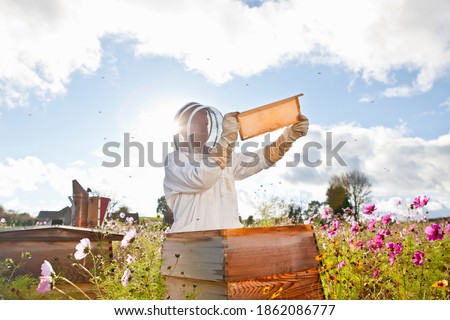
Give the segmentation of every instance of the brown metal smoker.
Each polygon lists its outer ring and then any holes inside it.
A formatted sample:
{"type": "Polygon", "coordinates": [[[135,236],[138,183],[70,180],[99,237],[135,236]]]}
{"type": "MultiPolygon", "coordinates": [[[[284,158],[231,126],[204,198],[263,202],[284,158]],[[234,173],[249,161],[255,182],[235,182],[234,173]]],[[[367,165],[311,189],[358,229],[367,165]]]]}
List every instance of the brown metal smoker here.
{"type": "Polygon", "coordinates": [[[88,202],[89,196],[87,192],[76,180],[72,180],[73,190],[73,204],[75,208],[74,212],[74,216],[72,220],[72,225],[78,227],[87,227],[88,209],[88,202]]]}

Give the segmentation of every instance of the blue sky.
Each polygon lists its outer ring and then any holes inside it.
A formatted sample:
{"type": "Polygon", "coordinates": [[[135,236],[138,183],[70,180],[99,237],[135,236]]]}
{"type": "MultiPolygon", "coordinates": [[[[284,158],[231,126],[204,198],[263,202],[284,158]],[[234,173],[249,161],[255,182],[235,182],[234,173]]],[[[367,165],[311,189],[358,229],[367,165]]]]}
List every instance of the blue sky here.
{"type": "MultiPolygon", "coordinates": [[[[156,199],[162,195],[163,169],[149,166],[138,167],[136,152],[132,152],[133,159],[130,167],[104,168],[101,163],[110,160],[102,151],[103,144],[113,141],[123,143],[125,132],[144,145],[153,141],[155,148],[155,160],[161,160],[160,145],[171,140],[173,115],[186,102],[195,101],[218,108],[221,112],[243,111],[300,93],[305,94],[300,100],[302,111],[311,121],[310,134],[296,144],[288,155],[288,160],[309,141],[325,142],[326,132],[332,132],[334,144],[347,141],[339,153],[348,166],[344,167],[335,161],[329,166],[288,168],[281,164],[237,184],[241,214],[245,217],[256,212],[261,202],[274,196],[305,203],[311,200],[324,200],[328,178],[355,168],[363,171],[373,183],[373,200],[384,210],[399,210],[393,204],[399,199],[406,205],[417,195],[431,196],[429,208],[432,215],[450,215],[450,170],[447,163],[450,158],[450,4],[445,1],[376,1],[353,1],[314,3],[307,1],[222,1],[149,1],[81,1],[73,4],[69,1],[41,1],[27,5],[14,1],[3,1],[0,5],[0,40],[4,49],[0,61],[0,204],[6,208],[36,214],[41,210],[57,210],[69,204],[67,196],[71,195],[71,180],[76,179],[83,185],[119,201],[144,215],[155,215],[156,199]]],[[[324,149],[311,155],[325,160],[324,149]]]]}

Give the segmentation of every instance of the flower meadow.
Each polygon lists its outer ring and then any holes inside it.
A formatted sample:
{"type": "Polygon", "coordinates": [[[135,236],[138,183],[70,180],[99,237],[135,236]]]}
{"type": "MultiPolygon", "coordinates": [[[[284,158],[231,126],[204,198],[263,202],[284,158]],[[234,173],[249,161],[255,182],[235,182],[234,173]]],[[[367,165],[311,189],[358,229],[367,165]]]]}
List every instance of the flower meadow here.
{"type": "MultiPolygon", "coordinates": [[[[366,204],[357,221],[348,207],[343,215],[335,214],[327,207],[323,207],[321,212],[304,221],[313,225],[320,254],[314,258],[318,261],[321,280],[326,300],[377,300],[409,300],[450,299],[450,289],[448,285],[450,278],[450,220],[428,221],[425,208],[429,199],[425,197],[417,197],[414,202],[406,206],[403,215],[379,212],[376,204],[366,204]]],[[[0,262],[0,299],[99,299],[108,300],[169,299],[161,269],[161,249],[168,229],[161,218],[141,219],[139,224],[132,221],[107,220],[102,227],[105,233],[115,231],[123,234],[122,241],[114,242],[113,257],[95,247],[88,238],[82,238],[68,255],[74,269],[88,279],[89,287],[73,282],[59,269],[56,261],[43,260],[39,278],[28,275],[18,275],[17,271],[24,265],[33,253],[24,252],[20,261],[9,259],[0,262]]],[[[187,294],[187,298],[195,299],[195,293],[187,294]]]]}
{"type": "Polygon", "coordinates": [[[378,213],[375,204],[366,204],[361,222],[336,216],[326,208],[321,216],[312,221],[316,231],[316,237],[320,254],[316,258],[320,263],[320,273],[325,295],[328,299],[381,300],[409,300],[450,299],[450,291],[448,285],[450,278],[450,221],[428,221],[425,207],[429,199],[418,197],[406,210],[406,214],[398,215],[391,213],[378,213]]]}

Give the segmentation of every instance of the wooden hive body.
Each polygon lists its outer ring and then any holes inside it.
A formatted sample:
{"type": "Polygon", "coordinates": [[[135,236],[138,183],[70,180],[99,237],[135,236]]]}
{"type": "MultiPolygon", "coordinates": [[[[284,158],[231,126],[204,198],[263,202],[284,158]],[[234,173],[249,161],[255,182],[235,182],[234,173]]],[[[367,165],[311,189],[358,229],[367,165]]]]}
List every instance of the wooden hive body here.
{"type": "Polygon", "coordinates": [[[318,271],[318,263],[315,258],[318,254],[317,245],[312,227],[308,225],[297,225],[295,226],[285,226],[231,229],[191,232],[169,233],[163,245],[163,260],[162,271],[165,275],[170,297],[174,299],[194,298],[199,299],[253,299],[323,299],[323,292],[318,271]]]}
{"type": "MultiPolygon", "coordinates": [[[[30,274],[35,277],[39,276],[41,272],[41,266],[45,259],[50,262],[57,273],[62,272],[64,276],[73,282],[78,283],[88,282],[90,280],[79,269],[72,266],[73,258],[67,257],[76,251],[75,247],[82,238],[89,238],[91,241],[91,246],[94,253],[108,254],[111,258],[112,254],[112,241],[118,241],[122,239],[123,235],[111,232],[107,234],[98,229],[92,229],[67,226],[57,225],[55,226],[48,226],[16,228],[6,229],[0,230],[0,261],[11,257],[16,263],[20,261],[22,252],[31,252],[31,258],[20,268],[16,271],[15,275],[21,275],[30,274]]],[[[89,258],[85,263],[88,269],[92,266],[89,258]]]]}

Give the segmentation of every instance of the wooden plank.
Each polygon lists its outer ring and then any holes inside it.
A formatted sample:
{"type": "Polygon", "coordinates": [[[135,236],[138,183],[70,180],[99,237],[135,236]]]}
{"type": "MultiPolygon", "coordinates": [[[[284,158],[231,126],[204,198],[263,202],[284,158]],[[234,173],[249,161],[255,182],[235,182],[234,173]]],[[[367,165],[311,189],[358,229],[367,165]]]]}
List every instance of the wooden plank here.
{"type": "Polygon", "coordinates": [[[55,226],[17,228],[2,230],[0,228],[0,242],[6,241],[8,242],[37,241],[42,241],[46,242],[51,241],[77,241],[77,242],[83,238],[88,238],[92,241],[99,241],[103,240],[114,241],[122,240],[123,234],[111,232],[106,233],[99,229],[77,228],[79,227],[63,226],[57,225],[55,226]]]}
{"type": "Polygon", "coordinates": [[[280,234],[295,234],[299,232],[309,231],[313,231],[313,227],[310,225],[290,225],[288,226],[280,226],[262,227],[240,228],[227,229],[223,229],[221,234],[225,237],[238,236],[244,235],[265,234],[275,235],[280,234]]]}
{"type": "Polygon", "coordinates": [[[272,299],[293,300],[319,300],[324,299],[323,291],[318,270],[316,267],[308,270],[297,272],[274,275],[263,277],[258,277],[243,281],[229,282],[227,291],[228,299],[233,300],[268,300],[272,299]]]}
{"type": "Polygon", "coordinates": [[[166,278],[166,287],[169,293],[169,299],[178,300],[227,300],[227,286],[225,282],[209,281],[202,280],[196,279],[191,279],[180,277],[176,277],[172,276],[166,278]]]}
{"type": "Polygon", "coordinates": [[[225,273],[225,280],[230,282],[235,281],[239,281],[253,277],[285,273],[310,269],[318,266],[318,262],[313,258],[318,254],[317,247],[314,235],[310,228],[293,226],[292,228],[286,227],[280,227],[274,228],[273,232],[267,232],[273,228],[268,228],[247,233],[233,231],[233,236],[229,236],[229,232],[225,232],[225,240],[224,240],[226,256],[225,273]]]}
{"type": "Polygon", "coordinates": [[[163,261],[161,270],[164,275],[169,275],[173,274],[180,275],[182,271],[184,276],[195,279],[201,279],[211,281],[223,281],[224,277],[224,257],[223,238],[216,233],[206,235],[208,236],[191,234],[186,238],[180,238],[179,234],[174,237],[169,237],[163,242],[162,257],[163,261]]]}
{"type": "Polygon", "coordinates": [[[208,241],[209,237],[223,236],[224,230],[220,229],[222,230],[210,230],[198,231],[180,232],[168,233],[167,235],[167,239],[179,239],[186,240],[186,239],[202,241],[208,241]]]}

